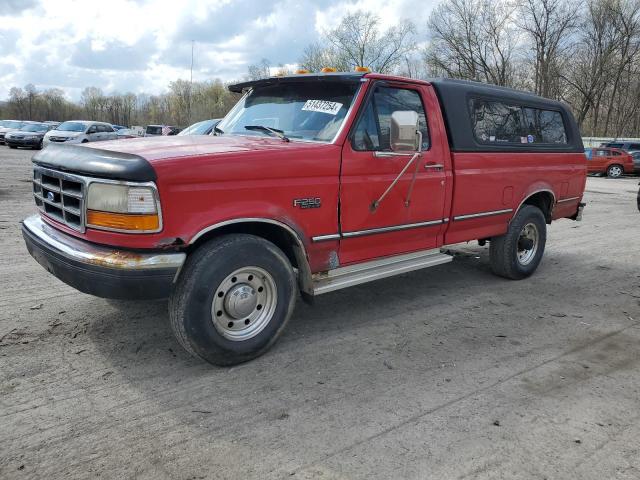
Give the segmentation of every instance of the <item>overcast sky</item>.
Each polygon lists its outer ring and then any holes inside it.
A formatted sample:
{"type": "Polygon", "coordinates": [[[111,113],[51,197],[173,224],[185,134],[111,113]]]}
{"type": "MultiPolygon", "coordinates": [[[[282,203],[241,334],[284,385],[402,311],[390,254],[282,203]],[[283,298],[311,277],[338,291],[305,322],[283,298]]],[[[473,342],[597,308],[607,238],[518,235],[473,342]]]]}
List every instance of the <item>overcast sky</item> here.
{"type": "Polygon", "coordinates": [[[169,82],[178,78],[189,78],[191,40],[195,41],[194,80],[200,81],[217,78],[227,81],[240,79],[246,74],[248,65],[267,57],[273,64],[295,64],[305,46],[318,38],[321,32],[336,25],[342,16],[357,9],[377,12],[386,26],[410,17],[422,32],[426,18],[435,0],[229,0],[207,1],[167,0],[110,0],[99,2],[83,0],[0,0],[0,99],[6,99],[10,87],[34,83],[39,90],[52,87],[62,88],[71,99],[78,99],[82,89],[87,86],[101,87],[105,92],[140,92],[159,93],[165,91],[169,82]]]}

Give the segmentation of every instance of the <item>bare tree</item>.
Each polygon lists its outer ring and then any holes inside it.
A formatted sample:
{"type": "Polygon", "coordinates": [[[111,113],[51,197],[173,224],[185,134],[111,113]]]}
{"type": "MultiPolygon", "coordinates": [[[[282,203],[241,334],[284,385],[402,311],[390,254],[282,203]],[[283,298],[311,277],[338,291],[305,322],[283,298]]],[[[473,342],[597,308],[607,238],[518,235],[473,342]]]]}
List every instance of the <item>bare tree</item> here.
{"type": "Polygon", "coordinates": [[[572,0],[522,0],[518,8],[517,24],[524,32],[529,41],[529,48],[534,52],[533,64],[534,68],[533,89],[535,93],[547,97],[559,98],[560,94],[559,75],[567,58],[566,56],[571,46],[571,35],[578,23],[577,6],[572,0]]]}
{"type": "Polygon", "coordinates": [[[248,71],[247,80],[255,80],[271,76],[270,69],[270,63],[268,59],[263,58],[258,64],[253,64],[248,66],[248,71]]]}
{"type": "Polygon", "coordinates": [[[402,64],[405,55],[416,47],[413,39],[415,32],[415,27],[412,22],[405,20],[383,32],[380,31],[380,19],[377,15],[370,12],[358,11],[343,18],[337,28],[326,33],[327,42],[332,46],[340,59],[351,66],[364,66],[381,73],[389,73],[402,64]]]}
{"type": "Polygon", "coordinates": [[[403,61],[408,53],[415,49],[415,27],[411,21],[404,21],[381,32],[380,27],[380,17],[370,12],[358,11],[344,17],[336,28],[323,33],[324,40],[318,43],[314,43],[308,46],[299,62],[301,66],[313,71],[317,71],[326,66],[333,67],[343,71],[351,70],[356,66],[368,67],[377,72],[384,73],[392,73],[403,65],[403,61]]]}
{"type": "Polygon", "coordinates": [[[471,79],[501,85],[514,86],[517,66],[514,58],[518,42],[518,33],[513,22],[514,6],[507,2],[487,0],[444,0],[432,13],[428,21],[428,26],[431,33],[431,41],[425,54],[426,61],[433,74],[457,78],[471,79]]]}

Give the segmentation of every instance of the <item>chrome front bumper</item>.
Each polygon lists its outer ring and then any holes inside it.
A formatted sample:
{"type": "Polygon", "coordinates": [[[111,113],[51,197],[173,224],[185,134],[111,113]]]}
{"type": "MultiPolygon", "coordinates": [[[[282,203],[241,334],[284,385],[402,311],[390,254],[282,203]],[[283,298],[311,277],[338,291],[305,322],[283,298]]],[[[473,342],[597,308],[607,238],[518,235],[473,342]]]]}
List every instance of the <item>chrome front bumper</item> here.
{"type": "Polygon", "coordinates": [[[75,238],[52,227],[43,221],[38,214],[25,219],[22,223],[23,236],[29,253],[47,270],[66,283],[83,292],[106,298],[122,298],[137,299],[162,298],[169,295],[175,278],[186,258],[186,254],[181,252],[142,252],[98,245],[75,238]]]}

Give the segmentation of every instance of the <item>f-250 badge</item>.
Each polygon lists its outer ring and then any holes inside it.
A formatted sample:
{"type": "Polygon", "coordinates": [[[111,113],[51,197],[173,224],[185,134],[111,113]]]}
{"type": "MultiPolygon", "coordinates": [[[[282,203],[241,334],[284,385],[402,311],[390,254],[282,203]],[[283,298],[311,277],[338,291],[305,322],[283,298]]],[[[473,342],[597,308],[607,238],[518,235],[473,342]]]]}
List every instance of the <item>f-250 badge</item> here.
{"type": "Polygon", "coordinates": [[[302,198],[293,200],[293,206],[303,209],[316,208],[321,208],[321,199],[318,197],[313,197],[311,198],[302,198]]]}

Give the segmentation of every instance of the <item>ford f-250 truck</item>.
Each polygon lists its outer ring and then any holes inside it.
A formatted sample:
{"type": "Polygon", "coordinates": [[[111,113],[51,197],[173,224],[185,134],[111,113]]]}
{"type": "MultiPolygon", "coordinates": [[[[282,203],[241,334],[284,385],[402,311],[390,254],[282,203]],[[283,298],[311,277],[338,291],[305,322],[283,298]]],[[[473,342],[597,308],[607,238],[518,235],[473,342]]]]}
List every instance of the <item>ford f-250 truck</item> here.
{"type": "Polygon", "coordinates": [[[23,235],[30,254],[51,273],[78,290],[102,297],[138,299],[169,297],[169,319],[179,342],[192,354],[217,365],[231,365],[261,355],[275,342],[291,315],[299,291],[304,299],[350,286],[448,262],[452,257],[440,251],[443,246],[474,240],[490,243],[490,264],[496,275],[519,280],[534,273],[544,253],[547,223],[563,218],[580,219],[586,176],[586,161],[578,128],[566,105],[521,92],[472,82],[449,80],[423,81],[379,74],[358,72],[311,74],[276,77],[232,85],[231,91],[245,94],[216,128],[213,136],[179,136],[125,140],[82,146],[50,146],[34,156],[33,191],[39,214],[23,220],[23,235]]]}

